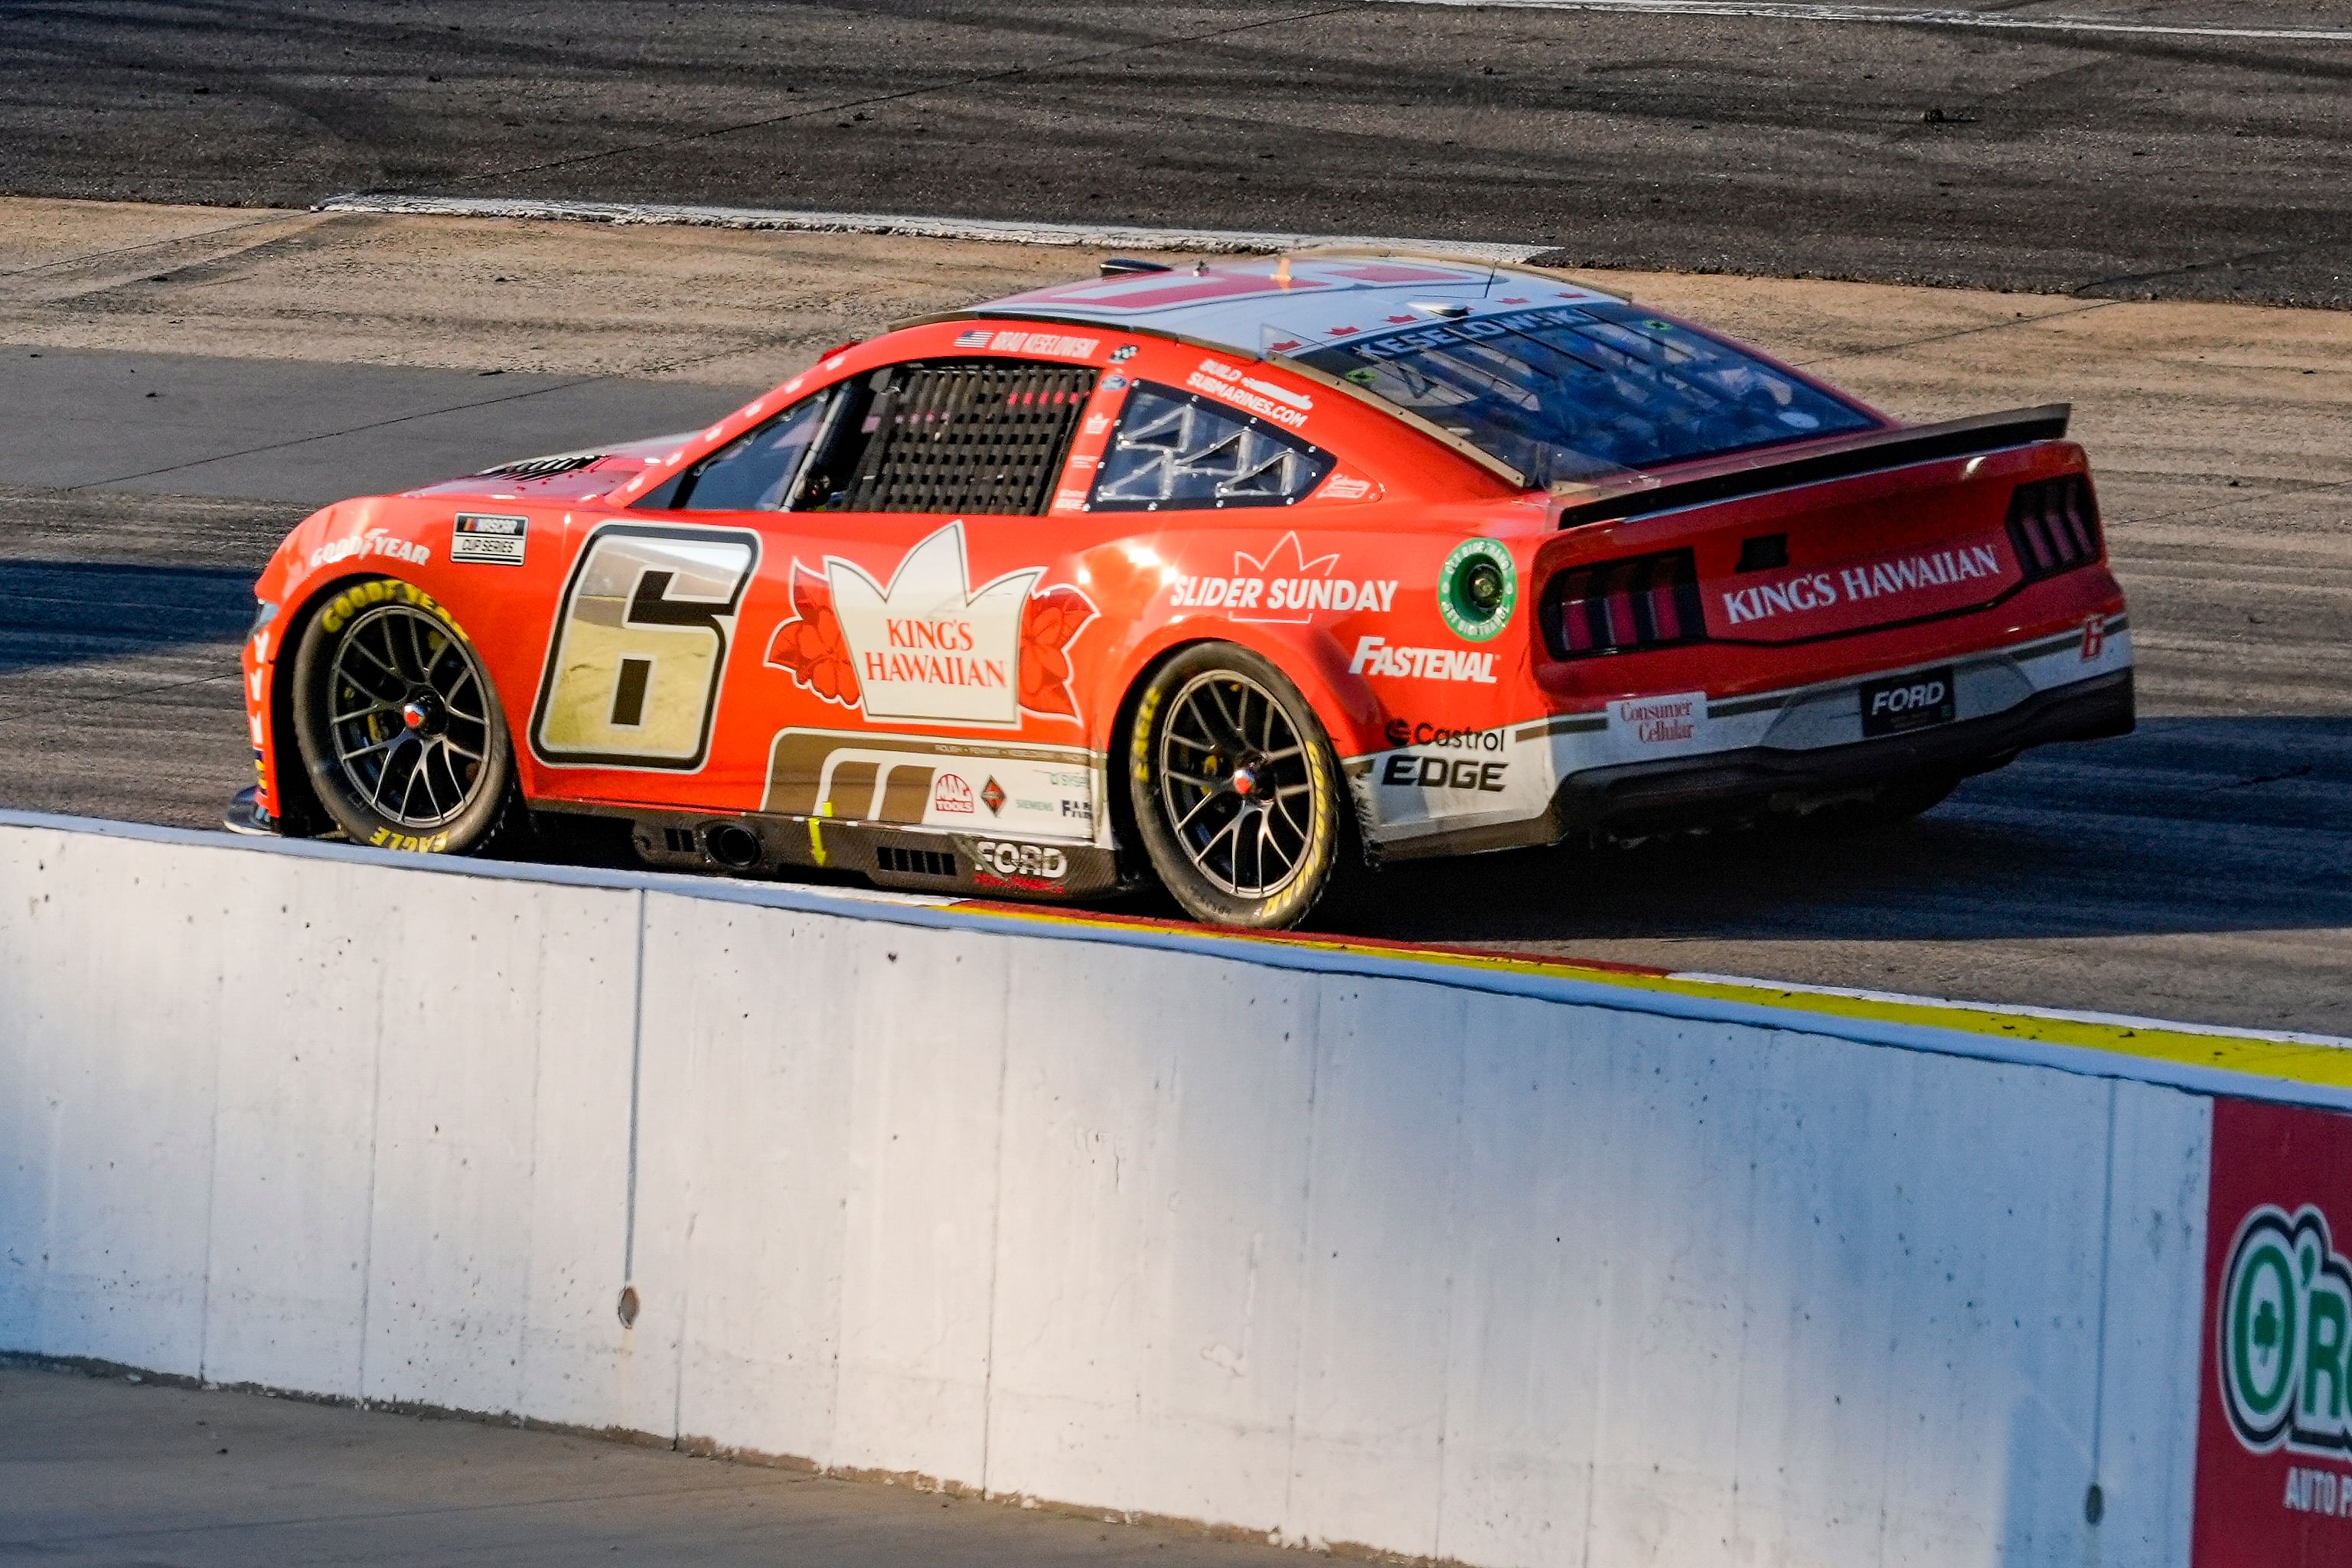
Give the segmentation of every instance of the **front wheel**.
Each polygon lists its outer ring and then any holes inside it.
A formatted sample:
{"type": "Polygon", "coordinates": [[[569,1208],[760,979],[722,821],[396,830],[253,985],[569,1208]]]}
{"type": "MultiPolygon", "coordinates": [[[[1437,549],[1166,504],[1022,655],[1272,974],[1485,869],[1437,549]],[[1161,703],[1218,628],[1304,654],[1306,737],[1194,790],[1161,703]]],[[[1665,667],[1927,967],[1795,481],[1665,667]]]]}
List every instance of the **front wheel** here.
{"type": "Polygon", "coordinates": [[[308,776],[322,807],[352,842],[427,852],[477,852],[488,847],[509,817],[515,771],[510,742],[497,695],[476,652],[445,609],[414,585],[392,578],[349,585],[329,601],[305,629],[294,663],[293,717],[308,776]]]}
{"type": "Polygon", "coordinates": [[[1159,880],[1189,913],[1203,922],[1239,927],[1282,928],[1304,919],[1342,871],[1347,841],[1339,770],[1328,739],[1297,688],[1269,662],[1237,645],[1211,643],[1187,649],[1155,672],[1140,695],[1131,733],[1128,771],[1130,800],[1141,841],[1159,880]]]}

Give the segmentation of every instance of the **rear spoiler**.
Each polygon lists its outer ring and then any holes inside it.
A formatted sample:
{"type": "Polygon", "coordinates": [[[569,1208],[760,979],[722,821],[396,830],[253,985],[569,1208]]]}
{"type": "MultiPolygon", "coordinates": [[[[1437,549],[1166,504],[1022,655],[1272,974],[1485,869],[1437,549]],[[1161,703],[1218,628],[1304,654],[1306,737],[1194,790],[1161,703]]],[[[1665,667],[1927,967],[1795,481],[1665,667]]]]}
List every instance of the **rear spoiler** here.
{"type": "Polygon", "coordinates": [[[1722,460],[1696,474],[1663,478],[1636,475],[1591,486],[1555,486],[1556,525],[1566,528],[1695,506],[1920,463],[1992,451],[2065,436],[2072,404],[2060,403],[1978,415],[1937,423],[1873,430],[1811,444],[1795,453],[1778,448],[1722,460]]]}

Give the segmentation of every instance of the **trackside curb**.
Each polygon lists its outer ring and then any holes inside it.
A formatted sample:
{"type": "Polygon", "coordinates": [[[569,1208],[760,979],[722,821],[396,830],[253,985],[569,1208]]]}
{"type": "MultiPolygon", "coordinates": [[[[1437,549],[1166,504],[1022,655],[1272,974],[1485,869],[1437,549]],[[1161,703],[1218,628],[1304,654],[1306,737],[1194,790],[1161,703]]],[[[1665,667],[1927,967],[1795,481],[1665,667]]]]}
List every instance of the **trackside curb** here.
{"type": "Polygon", "coordinates": [[[618,225],[655,225],[757,231],[856,234],[1025,245],[1226,255],[1267,253],[1324,246],[1431,250],[1491,262],[1518,263],[1557,248],[1549,245],[1322,235],[1295,232],[1192,229],[724,206],[380,193],[368,192],[332,196],[315,204],[313,212],[567,221],[618,225]]]}
{"type": "Polygon", "coordinates": [[[1313,935],[1220,932],[1164,921],[1043,907],[775,883],[751,883],[679,874],[420,857],[332,842],[241,839],[213,831],[0,810],[0,826],[378,867],[382,869],[682,897],[915,926],[1099,943],[1324,974],[1403,980],[1706,1023],[1792,1030],[1866,1044],[2138,1082],[2191,1092],[2352,1111],[2352,1040],[1780,983],[1764,980],[1313,935]]]}

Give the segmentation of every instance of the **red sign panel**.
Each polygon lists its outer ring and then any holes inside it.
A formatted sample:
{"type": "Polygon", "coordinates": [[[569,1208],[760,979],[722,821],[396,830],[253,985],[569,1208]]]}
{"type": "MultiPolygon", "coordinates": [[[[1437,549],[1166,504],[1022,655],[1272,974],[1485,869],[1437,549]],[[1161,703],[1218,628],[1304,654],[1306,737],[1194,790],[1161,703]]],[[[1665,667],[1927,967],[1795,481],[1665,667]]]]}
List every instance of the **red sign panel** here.
{"type": "Polygon", "coordinates": [[[2352,1115],[2224,1100],[2216,1103],[2212,1149],[2203,1367],[2192,1563],[2200,1568],[2344,1568],[2352,1559],[2352,1115]]]}

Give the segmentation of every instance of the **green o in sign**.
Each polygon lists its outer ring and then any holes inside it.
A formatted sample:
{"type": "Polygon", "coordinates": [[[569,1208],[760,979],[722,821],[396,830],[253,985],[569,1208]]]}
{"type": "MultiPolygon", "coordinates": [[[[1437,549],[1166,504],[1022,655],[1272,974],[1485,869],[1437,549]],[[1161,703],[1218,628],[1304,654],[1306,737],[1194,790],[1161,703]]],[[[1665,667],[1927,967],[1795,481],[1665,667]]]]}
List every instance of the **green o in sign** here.
{"type": "Polygon", "coordinates": [[[2294,1361],[2294,1338],[2298,1329],[2296,1291],[2291,1261],[2283,1247],[2265,1241],[2246,1259],[2229,1304],[2229,1369],[2238,1400],[2248,1414],[2262,1420],[2276,1413],[2290,1391],[2294,1361]],[[2257,1362],[2269,1362],[2270,1379],[2265,1384],[2257,1362]],[[2267,1277],[2272,1290],[2258,1291],[2267,1277]]]}
{"type": "Polygon", "coordinates": [[[1507,548],[1488,538],[1465,540],[1450,553],[1440,571],[1438,596],[1442,616],[1452,632],[1467,641],[1483,642],[1497,636],[1509,623],[1517,601],[1516,571],[1507,548]]]}

